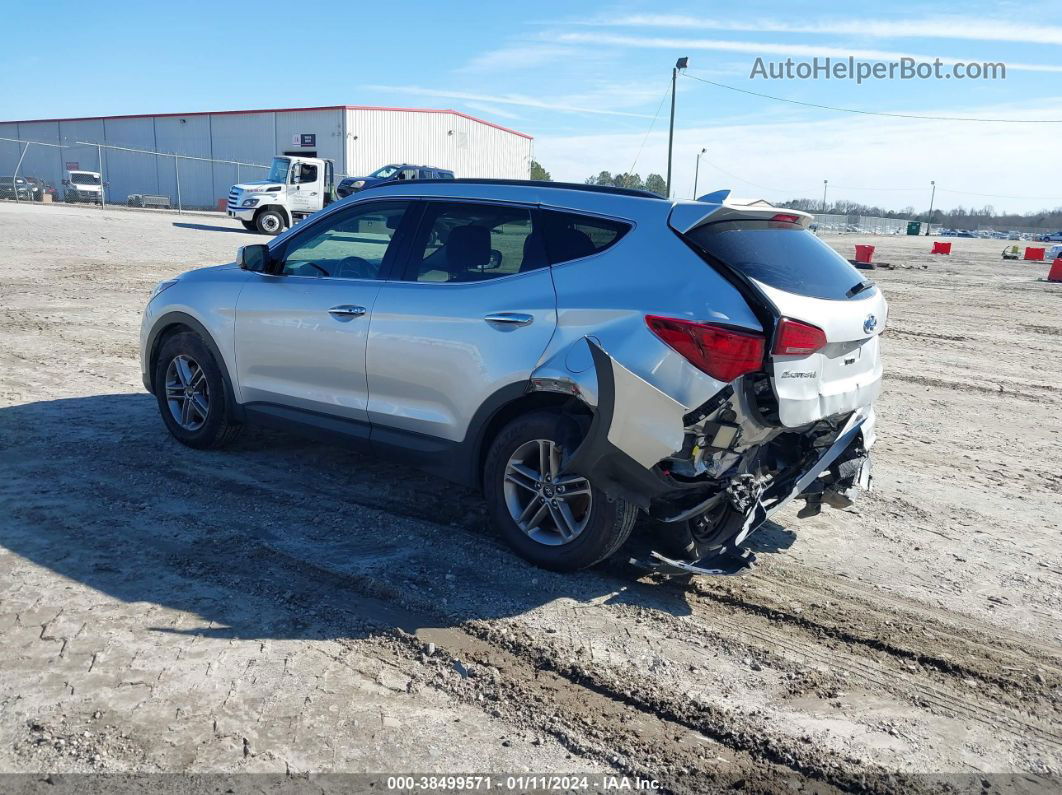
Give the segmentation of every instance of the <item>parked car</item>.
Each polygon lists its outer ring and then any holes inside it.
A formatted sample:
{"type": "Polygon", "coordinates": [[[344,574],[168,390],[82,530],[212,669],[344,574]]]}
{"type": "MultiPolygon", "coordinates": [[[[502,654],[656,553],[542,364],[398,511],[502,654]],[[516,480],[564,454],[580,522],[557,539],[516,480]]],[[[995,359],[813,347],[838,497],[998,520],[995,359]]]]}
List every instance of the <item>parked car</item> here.
{"type": "Polygon", "coordinates": [[[102,173],[82,170],[68,170],[63,182],[64,188],[64,200],[68,203],[89,203],[102,205],[108,183],[102,181],[102,173]]]}
{"type": "Polygon", "coordinates": [[[141,334],[142,376],[171,435],[190,448],[220,448],[250,423],[310,430],[341,443],[397,459],[483,492],[492,524],[519,555],[553,570],[583,569],[617,552],[641,511],[655,519],[651,565],[669,573],[745,566],[739,545],[771,515],[794,498],[805,500],[801,516],[850,505],[859,489],[869,487],[875,400],[883,378],[879,340],[889,311],[881,290],[807,229],[812,216],[759,202],[737,203],[724,190],[695,201],[670,201],[644,191],[558,183],[470,179],[451,182],[390,183],[328,207],[264,245],[243,246],[234,263],[191,271],[157,285],[144,312],[141,334]]]}
{"type": "Polygon", "coordinates": [[[451,180],[455,178],[453,171],[429,166],[418,166],[406,164],[392,164],[379,168],[367,177],[348,177],[341,180],[336,187],[336,193],[341,199],[358,191],[398,181],[419,180],[437,180],[442,179],[451,180]]]}
{"type": "Polygon", "coordinates": [[[24,177],[7,175],[8,176],[0,176],[0,199],[16,199],[24,201],[32,200],[32,188],[24,177]]]}
{"type": "Polygon", "coordinates": [[[1062,241],[1062,231],[1058,232],[1044,235],[1041,239],[1042,242],[1058,242],[1062,241]]]}
{"type": "Polygon", "coordinates": [[[35,201],[43,201],[44,195],[50,195],[53,201],[58,201],[58,193],[55,187],[36,177],[26,177],[26,181],[30,186],[32,199],[35,201]]]}
{"type": "Polygon", "coordinates": [[[1052,262],[1056,259],[1062,258],[1062,245],[1054,245],[1045,252],[1045,260],[1052,262]]]}

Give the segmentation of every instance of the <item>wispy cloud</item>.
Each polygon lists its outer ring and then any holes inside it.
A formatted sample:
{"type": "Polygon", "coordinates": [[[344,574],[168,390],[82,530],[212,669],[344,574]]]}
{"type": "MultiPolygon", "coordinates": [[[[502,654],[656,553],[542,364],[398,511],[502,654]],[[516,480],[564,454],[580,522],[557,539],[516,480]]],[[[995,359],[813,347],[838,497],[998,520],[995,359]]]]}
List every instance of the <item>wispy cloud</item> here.
{"type": "Polygon", "coordinates": [[[528,69],[547,65],[582,57],[583,51],[579,48],[545,43],[521,42],[491,50],[476,55],[456,71],[469,73],[478,72],[491,72],[528,69]]]}
{"type": "Polygon", "coordinates": [[[838,19],[792,22],[764,19],[753,21],[716,20],[684,15],[646,14],[591,20],[582,24],[625,27],[652,27],[688,30],[706,30],[808,34],[851,35],[874,38],[922,38],[1020,42],[1025,43],[1062,45],[1062,26],[1018,24],[1002,20],[979,20],[958,16],[942,16],[904,20],[838,19]]]}
{"type": "Polygon", "coordinates": [[[517,120],[522,118],[519,114],[504,110],[492,104],[470,101],[466,101],[465,106],[470,109],[501,118],[512,120],[517,120]]]}
{"type": "MultiPolygon", "coordinates": [[[[945,64],[953,64],[959,62],[978,62],[985,59],[922,55],[905,52],[868,49],[858,49],[816,44],[787,44],[776,42],[757,42],[728,40],[633,36],[602,33],[561,33],[554,38],[565,43],[592,44],[619,47],[630,47],[687,51],[717,51],[746,53],[760,56],[769,55],[810,58],[815,56],[847,59],[849,57],[870,61],[897,61],[902,58],[912,58],[918,61],[932,62],[937,57],[945,64]]],[[[1007,70],[1047,72],[1062,72],[1062,65],[1031,64],[1006,62],[1007,70]]]]}
{"type": "Polygon", "coordinates": [[[365,85],[365,89],[389,93],[398,93],[458,100],[465,102],[473,102],[533,108],[568,113],[613,116],[636,118],[652,118],[652,115],[611,109],[589,104],[598,101],[593,97],[587,97],[583,105],[581,101],[576,104],[557,103],[522,94],[509,93],[503,94],[487,94],[405,85],[365,85]]]}

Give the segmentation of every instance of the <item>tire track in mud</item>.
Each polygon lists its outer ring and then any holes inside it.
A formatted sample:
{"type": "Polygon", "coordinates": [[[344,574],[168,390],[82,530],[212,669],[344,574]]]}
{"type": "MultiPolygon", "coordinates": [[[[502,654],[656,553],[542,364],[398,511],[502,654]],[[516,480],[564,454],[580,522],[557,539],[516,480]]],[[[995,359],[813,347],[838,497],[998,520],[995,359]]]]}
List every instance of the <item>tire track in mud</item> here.
{"type": "MultiPolygon", "coordinates": [[[[254,526],[249,518],[226,523],[227,537],[210,536],[210,544],[190,544],[172,537],[161,541],[150,553],[170,559],[175,570],[186,578],[217,583],[230,593],[288,603],[292,613],[312,612],[315,636],[334,637],[340,645],[355,646],[397,666],[411,678],[411,687],[431,686],[519,727],[551,735],[574,754],[616,767],[627,775],[664,781],[665,791],[695,793],[738,787],[754,792],[772,792],[802,788],[807,774],[821,781],[836,779],[850,789],[866,784],[862,776],[799,769],[767,759],[754,748],[732,747],[637,700],[586,684],[481,637],[438,616],[403,605],[400,592],[377,579],[342,573],[253,541],[254,526]],[[430,659],[425,651],[428,643],[435,645],[430,659]],[[349,638],[352,627],[366,632],[349,638]]],[[[32,508],[12,512],[38,527],[61,525],[72,534],[84,528],[57,510],[32,508]]],[[[124,507],[119,490],[108,487],[95,491],[105,502],[124,507]]],[[[180,524],[184,516],[176,512],[161,519],[160,525],[180,524]]],[[[873,781],[885,774],[867,774],[873,781]]],[[[889,792],[886,786],[873,791],[889,792]]]]}
{"type": "MultiPolygon", "coordinates": [[[[309,567],[361,592],[381,592],[386,598],[408,603],[410,596],[386,588],[377,576],[343,575],[308,561],[291,558],[288,552],[254,540],[258,531],[251,516],[232,522],[244,504],[267,504],[291,514],[329,512],[333,506],[339,512],[352,503],[400,517],[410,518],[453,531],[453,523],[439,522],[449,514],[456,517],[462,512],[440,494],[430,501],[430,510],[410,509],[408,502],[395,500],[373,485],[380,476],[370,476],[368,483],[308,483],[305,474],[239,453],[228,457],[234,464],[211,473],[218,501],[234,503],[219,513],[226,518],[225,530],[242,543],[252,542],[252,549],[286,557],[291,565],[309,567]]],[[[618,690],[598,672],[566,668],[557,654],[550,655],[526,642],[512,653],[521,658],[531,654],[535,670],[546,665],[565,678],[645,711],[655,712],[740,751],[847,788],[860,782],[836,775],[836,768],[852,767],[849,761],[818,750],[806,760],[787,738],[764,737],[756,727],[742,725],[742,717],[704,705],[679,704],[656,693],[618,690]]],[[[824,648],[820,637],[826,625],[791,613],[777,630],[768,625],[765,630],[733,617],[734,609],[766,620],[782,611],[768,600],[733,597],[724,600],[713,590],[694,583],[695,611],[708,625],[718,625],[769,653],[778,648],[828,667],[838,664],[838,650],[824,648]],[[795,626],[805,634],[800,643],[790,640],[795,626]]],[[[913,681],[925,677],[925,671],[886,671],[846,655],[845,666],[856,676],[875,685],[891,684],[895,690],[947,713],[999,725],[999,703],[984,707],[913,681]]],[[[141,436],[128,436],[132,445],[111,444],[109,449],[91,451],[93,462],[117,474],[128,468],[149,472],[160,469],[157,452],[141,436]]],[[[192,492],[202,489],[201,455],[181,452],[178,458],[166,462],[165,480],[192,492]]],[[[128,511],[134,505],[117,479],[99,485],[95,496],[128,511]]],[[[1057,745],[1057,736],[1027,722],[1016,723],[1023,733],[1057,745]]],[[[606,572],[616,585],[650,597],[655,586],[638,584],[606,572]]],[[[476,521],[463,527],[480,539],[493,537],[476,521]]],[[[836,637],[858,650],[866,646],[865,638],[836,637]]],[[[674,582],[663,586],[666,590],[688,592],[674,582]]],[[[657,620],[666,624],[677,620],[663,614],[657,620]]],[[[891,648],[874,649],[874,654],[893,654],[891,648]]],[[[208,556],[213,559],[219,550],[213,544],[208,556]]],[[[488,624],[482,636],[494,637],[488,624]]],[[[927,659],[935,659],[931,654],[918,652],[927,659]]],[[[942,665],[942,673],[956,673],[942,665]]],[[[290,449],[283,457],[290,463],[290,449]]],[[[1012,724],[1010,714],[1002,718],[1012,724]]]]}
{"type": "MultiPolygon", "coordinates": [[[[1062,685],[1062,662],[1059,648],[1039,644],[1041,653],[1054,661],[1045,667],[1043,658],[1033,664],[1027,652],[1036,640],[1015,634],[1008,643],[994,627],[994,641],[980,645],[949,631],[921,609],[907,615],[907,627],[898,623],[896,615],[847,594],[834,612],[817,609],[795,613],[783,602],[750,585],[760,579],[767,583],[776,583],[786,590],[801,590],[808,606],[821,599],[821,591],[793,583],[789,572],[776,579],[765,573],[738,579],[749,583],[738,590],[730,586],[731,580],[695,579],[690,587],[678,579],[639,588],[661,587],[690,596],[714,619],[720,617],[720,606],[802,630],[805,635],[836,640],[877,660],[885,654],[926,667],[947,676],[973,678],[996,687],[1016,704],[1050,698],[1054,687],[1062,685]],[[923,645],[911,643],[911,628],[931,626],[935,636],[923,645]],[[1041,682],[1032,679],[1035,667],[1046,668],[1052,677],[1041,682]],[[875,631],[855,631],[853,627],[875,627],[875,631]],[[942,646],[940,639],[947,639],[954,647],[942,646]],[[892,625],[887,632],[882,625],[887,619],[892,625]]],[[[340,506],[354,504],[396,516],[474,533],[500,551],[506,549],[476,513],[469,522],[469,505],[479,507],[479,497],[470,491],[455,504],[439,492],[420,509],[415,500],[393,499],[371,482],[350,484],[284,483],[291,472],[268,462],[240,455],[241,468],[259,471],[260,477],[230,477],[236,473],[217,473],[226,476],[225,493],[258,499],[267,497],[292,509],[319,508],[321,496],[333,500],[340,506]],[[313,494],[291,494],[292,484],[313,494]]],[[[189,459],[178,459],[167,475],[193,487],[202,483],[200,473],[182,471],[190,467],[189,459]]],[[[614,564],[604,568],[618,586],[631,587],[631,573],[614,564]]],[[[983,636],[985,628],[967,620],[962,631],[983,636]]],[[[399,468],[383,465],[382,477],[391,473],[409,475],[399,468]]],[[[948,613],[949,620],[960,618],[948,613]]]]}
{"type": "Polygon", "coordinates": [[[962,392],[974,392],[986,395],[992,395],[1005,399],[1016,399],[1038,403],[1052,399],[1062,391],[1056,386],[1048,384],[1039,384],[1027,382],[1021,383],[1005,381],[993,381],[989,384],[979,384],[943,378],[903,373],[892,370],[887,370],[884,377],[886,381],[897,381],[922,386],[962,392]]]}

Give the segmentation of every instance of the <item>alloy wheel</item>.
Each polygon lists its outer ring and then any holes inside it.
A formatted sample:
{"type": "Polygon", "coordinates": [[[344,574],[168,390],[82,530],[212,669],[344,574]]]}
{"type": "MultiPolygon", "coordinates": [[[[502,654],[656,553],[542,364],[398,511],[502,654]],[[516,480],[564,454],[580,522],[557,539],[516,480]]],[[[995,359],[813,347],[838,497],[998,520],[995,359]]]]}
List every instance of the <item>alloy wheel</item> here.
{"type": "Polygon", "coordinates": [[[570,543],[583,532],[591,516],[592,496],[590,483],[585,477],[563,473],[563,449],[551,440],[538,439],[527,442],[516,449],[506,465],[504,479],[504,498],[512,519],[527,536],[539,543],[550,546],[557,546],[570,543]]]}
{"type": "Polygon", "coordinates": [[[166,401],[174,421],[183,429],[189,431],[196,431],[203,427],[209,414],[209,389],[205,372],[201,365],[189,356],[183,354],[175,357],[167,367],[165,378],[166,401]]]}

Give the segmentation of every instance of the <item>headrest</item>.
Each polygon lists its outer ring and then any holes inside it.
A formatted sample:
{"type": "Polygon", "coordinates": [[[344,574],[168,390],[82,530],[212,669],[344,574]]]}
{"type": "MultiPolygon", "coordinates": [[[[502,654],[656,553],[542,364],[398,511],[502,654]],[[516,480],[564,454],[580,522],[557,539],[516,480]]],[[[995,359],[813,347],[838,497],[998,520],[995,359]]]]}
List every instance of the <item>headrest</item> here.
{"type": "Polygon", "coordinates": [[[447,239],[445,247],[447,260],[452,272],[457,268],[469,269],[481,267],[489,264],[491,256],[491,245],[490,230],[482,226],[466,225],[453,228],[447,239]]]}

